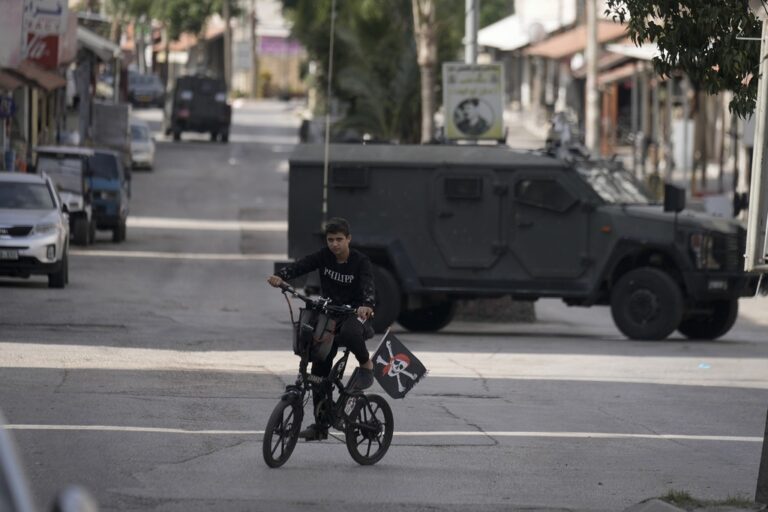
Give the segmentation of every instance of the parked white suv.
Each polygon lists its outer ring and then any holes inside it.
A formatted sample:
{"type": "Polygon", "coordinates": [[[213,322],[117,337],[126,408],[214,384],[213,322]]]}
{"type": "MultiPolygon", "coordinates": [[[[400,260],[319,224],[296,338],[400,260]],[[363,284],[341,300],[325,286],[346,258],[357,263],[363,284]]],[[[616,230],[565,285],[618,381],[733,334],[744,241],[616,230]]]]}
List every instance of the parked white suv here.
{"type": "Polygon", "coordinates": [[[61,201],[51,180],[45,175],[39,175],[8,172],[0,172],[0,275],[27,278],[32,274],[47,275],[50,288],[62,288],[68,283],[68,262],[69,220],[66,207],[61,201]]]}

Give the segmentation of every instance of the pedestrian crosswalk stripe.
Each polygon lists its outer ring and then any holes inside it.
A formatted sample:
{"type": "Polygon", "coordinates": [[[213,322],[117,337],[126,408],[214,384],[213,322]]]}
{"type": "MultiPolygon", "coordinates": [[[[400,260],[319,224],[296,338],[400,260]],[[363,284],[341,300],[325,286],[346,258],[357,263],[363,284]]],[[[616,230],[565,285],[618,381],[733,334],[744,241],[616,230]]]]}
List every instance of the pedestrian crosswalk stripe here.
{"type": "MultiPolygon", "coordinates": [[[[655,440],[663,441],[670,440],[757,443],[763,442],[763,438],[758,436],[729,436],[678,434],[613,433],[603,432],[548,432],[526,431],[395,431],[394,436],[399,437],[416,437],[420,438],[429,437],[476,437],[537,438],[588,439],[618,440],[622,439],[655,440]]],[[[264,430],[225,430],[221,429],[205,430],[199,430],[176,428],[100,425],[64,425],[42,424],[9,424],[4,427],[10,430],[31,431],[89,431],[143,433],[200,435],[210,435],[259,436],[264,434],[264,430]]]]}
{"type": "Polygon", "coordinates": [[[150,251],[131,251],[109,250],[70,250],[70,255],[75,256],[98,257],[132,258],[155,259],[195,260],[204,261],[274,261],[287,259],[287,255],[274,253],[256,253],[252,254],[230,253],[185,253],[150,251]]]}
{"type": "Polygon", "coordinates": [[[278,232],[283,233],[287,232],[288,226],[287,221],[258,221],[236,220],[214,220],[179,218],[145,217],[129,216],[127,220],[127,227],[132,228],[160,229],[202,230],[221,231],[249,231],[278,232]]]}
{"type": "MultiPolygon", "coordinates": [[[[425,387],[435,378],[494,380],[498,379],[588,382],[619,382],[623,383],[759,389],[768,389],[767,358],[708,357],[705,368],[701,364],[701,358],[693,356],[658,356],[638,357],[621,355],[460,352],[421,350],[418,355],[430,371],[425,387]]],[[[0,338],[0,368],[47,368],[73,370],[176,371],[220,372],[280,375],[296,375],[299,359],[289,350],[256,350],[206,351],[84,345],[71,343],[21,342],[0,338]]]]}

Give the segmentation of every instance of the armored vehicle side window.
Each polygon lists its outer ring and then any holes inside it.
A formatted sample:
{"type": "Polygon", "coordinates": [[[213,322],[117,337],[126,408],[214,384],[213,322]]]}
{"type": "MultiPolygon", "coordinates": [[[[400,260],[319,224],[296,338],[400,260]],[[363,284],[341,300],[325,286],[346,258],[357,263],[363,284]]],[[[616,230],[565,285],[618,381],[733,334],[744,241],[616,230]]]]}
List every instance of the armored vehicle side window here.
{"type": "Polygon", "coordinates": [[[331,184],[337,188],[367,188],[369,185],[369,179],[370,169],[366,167],[357,166],[351,167],[333,167],[331,170],[331,184]]]}
{"type": "Polygon", "coordinates": [[[449,177],[444,180],[444,189],[445,197],[449,199],[482,199],[483,180],[479,177],[449,177]]]}
{"type": "Polygon", "coordinates": [[[525,179],[518,182],[515,187],[515,197],[518,202],[532,206],[553,210],[559,212],[564,212],[572,206],[575,200],[563,186],[556,181],[548,179],[525,179]]]}

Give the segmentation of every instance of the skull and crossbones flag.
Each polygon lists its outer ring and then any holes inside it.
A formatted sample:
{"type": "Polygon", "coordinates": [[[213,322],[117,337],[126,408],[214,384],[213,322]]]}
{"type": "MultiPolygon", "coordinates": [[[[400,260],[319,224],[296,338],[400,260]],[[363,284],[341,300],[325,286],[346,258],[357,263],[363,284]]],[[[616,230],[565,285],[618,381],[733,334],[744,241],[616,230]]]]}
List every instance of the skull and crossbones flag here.
{"type": "Polygon", "coordinates": [[[373,356],[375,378],[383,389],[394,399],[403,398],[418,381],[425,376],[427,370],[418,358],[399,340],[394,335],[387,331],[373,356]]]}

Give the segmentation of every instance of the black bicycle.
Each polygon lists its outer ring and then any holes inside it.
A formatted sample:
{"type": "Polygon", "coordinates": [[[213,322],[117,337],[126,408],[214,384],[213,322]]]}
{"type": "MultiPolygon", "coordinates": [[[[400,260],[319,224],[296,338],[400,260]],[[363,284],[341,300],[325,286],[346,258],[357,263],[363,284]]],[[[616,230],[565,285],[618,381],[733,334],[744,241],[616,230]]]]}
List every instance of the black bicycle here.
{"type": "Polygon", "coordinates": [[[323,378],[306,372],[309,362],[322,361],[330,355],[337,319],[356,314],[353,307],[333,305],[328,299],[313,299],[299,293],[291,287],[285,284],[280,287],[287,300],[294,331],[293,344],[294,353],[300,356],[299,374],[294,384],[288,385],[268,420],[263,439],[263,457],[268,466],[274,468],[282,466],[290,457],[298,440],[304,414],[304,408],[312,395],[319,397],[314,412],[317,427],[326,430],[332,427],[344,433],[347,448],[352,458],[361,465],[372,465],[383,458],[391,444],[394,428],[392,411],[386,400],[380,395],[363,393],[345,386],[342,381],[349,354],[348,348],[334,365],[328,377],[323,378]],[[300,311],[298,320],[295,320],[288,294],[301,300],[306,304],[300,311]]]}

